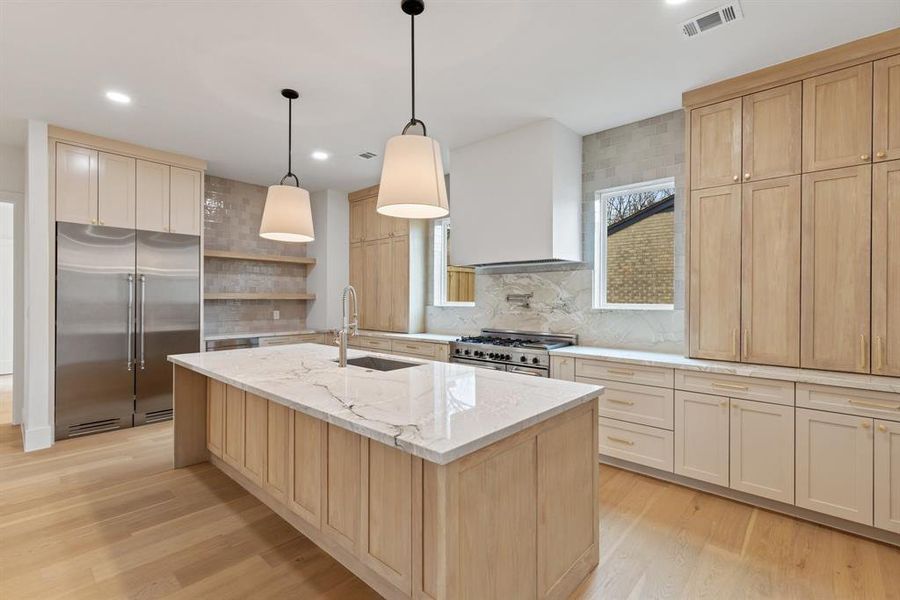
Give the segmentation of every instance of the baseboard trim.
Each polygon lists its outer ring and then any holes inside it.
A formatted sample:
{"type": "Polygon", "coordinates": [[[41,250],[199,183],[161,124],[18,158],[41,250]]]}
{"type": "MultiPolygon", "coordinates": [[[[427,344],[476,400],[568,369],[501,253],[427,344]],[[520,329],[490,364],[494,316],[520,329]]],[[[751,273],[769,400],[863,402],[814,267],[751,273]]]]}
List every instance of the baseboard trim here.
{"type": "Polygon", "coordinates": [[[30,452],[50,448],[53,444],[54,440],[53,431],[50,426],[45,426],[28,429],[21,427],[23,448],[24,452],[30,452]]]}
{"type": "Polygon", "coordinates": [[[701,481],[637,464],[609,456],[599,455],[600,463],[715,495],[763,509],[801,519],[894,546],[900,547],[900,535],[877,528],[826,515],[780,502],[760,497],[701,481]]]}

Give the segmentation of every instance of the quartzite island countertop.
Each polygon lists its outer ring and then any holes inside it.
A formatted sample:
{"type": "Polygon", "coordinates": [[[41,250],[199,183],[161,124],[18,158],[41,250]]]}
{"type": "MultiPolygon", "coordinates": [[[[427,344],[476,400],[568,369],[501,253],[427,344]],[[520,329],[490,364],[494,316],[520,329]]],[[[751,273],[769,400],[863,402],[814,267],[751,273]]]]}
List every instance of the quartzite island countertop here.
{"type": "MultiPolygon", "coordinates": [[[[210,461],[388,599],[434,599],[566,598],[599,562],[598,397],[604,389],[594,385],[531,377],[449,363],[403,358],[416,366],[385,372],[351,366],[337,367],[338,348],[313,343],[172,356],[176,468],[210,461]]],[[[348,358],[379,354],[351,349],[348,358]]]]}

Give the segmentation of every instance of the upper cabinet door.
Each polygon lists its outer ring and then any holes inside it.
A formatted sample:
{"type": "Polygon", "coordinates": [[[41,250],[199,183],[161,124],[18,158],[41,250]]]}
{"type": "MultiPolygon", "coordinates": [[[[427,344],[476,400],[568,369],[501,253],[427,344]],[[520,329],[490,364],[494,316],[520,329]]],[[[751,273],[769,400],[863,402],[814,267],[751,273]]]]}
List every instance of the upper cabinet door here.
{"type": "Polygon", "coordinates": [[[803,158],[804,172],[809,172],[861,164],[871,162],[872,134],[872,63],[868,63],[805,80],[803,81],[803,158]]]}
{"type": "Polygon", "coordinates": [[[202,179],[202,174],[198,171],[174,167],[170,167],[170,187],[169,232],[196,235],[200,235],[202,227],[202,201],[201,197],[202,179]]]}
{"type": "Polygon", "coordinates": [[[802,188],[801,367],[869,373],[871,225],[871,168],[866,165],[803,175],[802,188]]]}
{"type": "Polygon", "coordinates": [[[801,130],[802,84],[798,82],[743,97],[743,182],[800,174],[801,169],[801,130]]]}
{"type": "Polygon", "coordinates": [[[733,100],[727,101],[693,110],[691,114],[691,189],[699,189],[727,185],[739,181],[741,170],[741,138],[742,100],[738,98],[733,100]]]}
{"type": "Polygon", "coordinates": [[[137,229],[142,230],[165,232],[169,230],[170,190],[170,166],[142,160],[136,160],[136,213],[137,229]]]}
{"type": "Polygon", "coordinates": [[[56,148],[56,220],[84,224],[98,224],[98,152],[85,148],[57,143],[56,148]]]}
{"type": "Polygon", "coordinates": [[[135,229],[135,159],[128,157],[100,152],[99,157],[98,216],[99,224],[108,226],[135,229]]]}
{"type": "Polygon", "coordinates": [[[392,321],[392,308],[393,296],[392,291],[394,283],[392,279],[392,253],[391,240],[385,239],[375,242],[374,249],[376,255],[375,262],[376,266],[375,271],[377,280],[375,286],[374,329],[381,331],[387,331],[391,329],[392,321]]]}
{"type": "Polygon", "coordinates": [[[737,361],[739,358],[739,340],[741,292],[741,185],[734,185],[692,192],[690,210],[690,304],[689,327],[690,357],[737,361]]]}
{"type": "MultiPolygon", "coordinates": [[[[405,333],[408,329],[410,296],[409,295],[409,239],[405,236],[397,236],[390,239],[391,249],[391,290],[392,295],[391,306],[391,330],[405,333]]],[[[406,219],[393,219],[402,221],[406,219]]]]}
{"type": "Polygon", "coordinates": [[[875,161],[891,160],[900,158],[900,54],[874,62],[873,102],[874,110],[873,145],[875,161]]]}
{"type": "Polygon", "coordinates": [[[365,205],[363,201],[350,202],[350,243],[357,243],[365,240],[365,215],[364,211],[365,205]]]}
{"type": "Polygon", "coordinates": [[[801,246],[800,203],[800,175],[744,184],[742,191],[742,353],[741,360],[747,362],[799,367],[800,355],[800,252],[801,246]]]}
{"type": "Polygon", "coordinates": [[[873,169],[872,268],[872,372],[881,375],[900,375],[900,160],[876,164],[873,169]]]}
{"type": "Polygon", "coordinates": [[[364,239],[367,241],[374,241],[382,238],[381,230],[383,217],[377,213],[376,209],[377,203],[377,196],[358,201],[363,206],[364,220],[364,239]]]}
{"type": "Polygon", "coordinates": [[[409,230],[410,220],[403,218],[388,218],[391,223],[391,235],[396,237],[397,236],[405,236],[409,234],[409,230]]]}

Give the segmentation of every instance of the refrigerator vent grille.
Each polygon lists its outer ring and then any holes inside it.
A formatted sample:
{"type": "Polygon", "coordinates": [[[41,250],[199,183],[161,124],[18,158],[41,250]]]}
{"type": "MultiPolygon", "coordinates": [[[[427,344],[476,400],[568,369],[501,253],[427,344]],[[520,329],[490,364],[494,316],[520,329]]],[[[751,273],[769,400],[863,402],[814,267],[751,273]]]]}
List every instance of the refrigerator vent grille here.
{"type": "Polygon", "coordinates": [[[171,420],[173,417],[173,409],[168,409],[153,411],[146,413],[145,423],[150,423],[159,422],[167,420],[171,420]]]}
{"type": "Polygon", "coordinates": [[[121,428],[119,417],[108,419],[77,424],[69,426],[68,431],[69,437],[73,437],[107,431],[115,430],[121,428]]]}

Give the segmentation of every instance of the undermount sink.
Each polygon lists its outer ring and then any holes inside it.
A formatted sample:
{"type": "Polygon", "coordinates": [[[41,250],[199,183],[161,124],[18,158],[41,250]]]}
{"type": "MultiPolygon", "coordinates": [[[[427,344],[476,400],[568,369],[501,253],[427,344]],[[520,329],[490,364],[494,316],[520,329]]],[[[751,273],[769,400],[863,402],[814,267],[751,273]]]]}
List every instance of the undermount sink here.
{"type": "Polygon", "coordinates": [[[346,364],[372,370],[386,372],[411,367],[420,366],[420,364],[371,356],[365,356],[361,357],[348,359],[346,364]]]}

